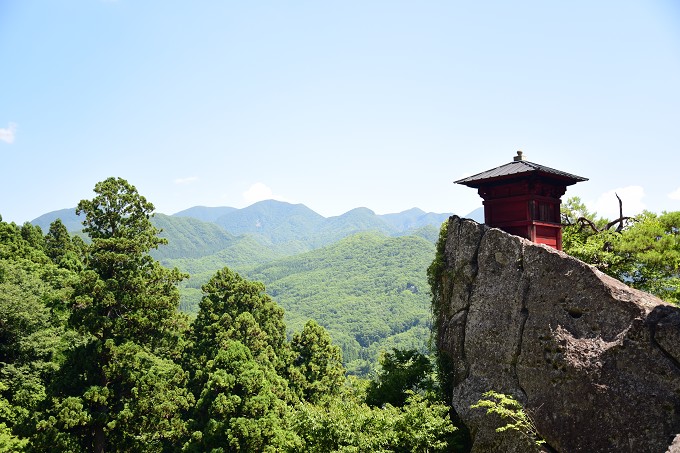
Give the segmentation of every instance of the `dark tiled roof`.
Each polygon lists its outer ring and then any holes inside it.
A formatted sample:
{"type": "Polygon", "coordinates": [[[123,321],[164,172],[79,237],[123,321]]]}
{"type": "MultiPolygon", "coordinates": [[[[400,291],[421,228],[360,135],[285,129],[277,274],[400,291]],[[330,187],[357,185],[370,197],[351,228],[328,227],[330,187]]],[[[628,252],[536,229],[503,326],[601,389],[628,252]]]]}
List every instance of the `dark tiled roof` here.
{"type": "Polygon", "coordinates": [[[523,160],[518,160],[509,163],[481,173],[455,181],[455,183],[476,187],[483,182],[499,179],[507,179],[517,175],[528,173],[533,173],[556,177],[558,179],[563,180],[569,185],[588,180],[588,179],[548,167],[523,160]]]}

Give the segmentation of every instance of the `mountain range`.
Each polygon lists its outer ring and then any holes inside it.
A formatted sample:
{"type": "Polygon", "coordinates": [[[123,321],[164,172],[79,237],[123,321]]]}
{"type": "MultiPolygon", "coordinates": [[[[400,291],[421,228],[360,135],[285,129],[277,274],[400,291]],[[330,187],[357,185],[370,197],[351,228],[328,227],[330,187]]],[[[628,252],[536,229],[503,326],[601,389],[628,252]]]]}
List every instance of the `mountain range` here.
{"type": "MultiPolygon", "coordinates": [[[[212,254],[233,244],[241,235],[250,235],[258,242],[288,255],[318,248],[359,232],[374,231],[390,236],[416,235],[435,241],[440,224],[452,213],[427,213],[415,207],[399,213],[379,215],[367,208],[355,208],[339,216],[324,217],[302,204],[294,204],[273,200],[259,201],[245,208],[196,206],[176,213],[170,216],[158,213],[153,218],[153,223],[164,231],[161,235],[169,239],[169,245],[154,253],[157,259],[186,257],[195,258],[212,254]]],[[[59,217],[69,231],[80,232],[82,228],[81,220],[75,213],[75,208],[59,210],[44,214],[30,222],[46,231],[54,220],[59,217]]],[[[481,216],[481,208],[466,215],[476,220],[481,216]]]]}
{"type": "MultiPolygon", "coordinates": [[[[366,208],[353,209],[339,216],[324,217],[303,205],[267,200],[242,208],[196,206],[172,215],[156,213],[152,220],[169,242],[151,254],[165,266],[176,267],[191,277],[180,284],[180,308],[191,315],[197,312],[202,295],[201,287],[222,267],[228,266],[247,278],[265,283],[266,291],[286,310],[286,322],[291,333],[300,329],[308,319],[314,319],[328,330],[334,340],[342,349],[346,367],[353,374],[366,375],[373,369],[381,352],[392,347],[426,349],[429,333],[430,315],[426,271],[434,256],[434,247],[441,225],[451,213],[428,213],[416,208],[399,213],[379,215],[366,208]]],[[[69,231],[79,235],[83,224],[73,208],[43,214],[32,222],[46,231],[55,219],[60,218],[69,231]]],[[[478,220],[483,214],[480,208],[466,216],[478,220]]]]}

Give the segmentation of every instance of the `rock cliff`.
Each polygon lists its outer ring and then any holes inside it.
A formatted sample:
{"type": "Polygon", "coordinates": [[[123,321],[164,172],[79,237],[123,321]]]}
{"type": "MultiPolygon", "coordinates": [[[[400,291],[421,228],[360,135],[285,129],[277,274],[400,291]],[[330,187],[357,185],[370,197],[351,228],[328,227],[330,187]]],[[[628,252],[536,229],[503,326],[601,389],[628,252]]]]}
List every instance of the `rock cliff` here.
{"type": "Polygon", "coordinates": [[[549,451],[566,452],[665,452],[680,429],[680,308],[668,305],[652,295],[635,290],[568,255],[455,215],[449,219],[443,265],[439,274],[440,296],[435,310],[438,348],[450,380],[452,406],[470,431],[474,452],[525,452],[529,449],[519,436],[496,434],[498,421],[480,409],[471,409],[485,391],[492,390],[514,396],[531,416],[549,451]]]}

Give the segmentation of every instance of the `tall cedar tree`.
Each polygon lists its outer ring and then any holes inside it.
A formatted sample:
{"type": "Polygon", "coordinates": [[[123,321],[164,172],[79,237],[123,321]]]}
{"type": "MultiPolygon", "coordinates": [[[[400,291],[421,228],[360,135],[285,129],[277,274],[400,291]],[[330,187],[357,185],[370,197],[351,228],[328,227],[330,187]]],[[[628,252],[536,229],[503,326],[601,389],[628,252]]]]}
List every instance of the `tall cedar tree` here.
{"type": "Polygon", "coordinates": [[[200,310],[193,324],[192,346],[188,350],[187,358],[192,374],[191,387],[197,400],[193,416],[193,429],[192,442],[186,447],[190,451],[284,451],[298,444],[296,435],[290,430],[289,422],[294,396],[282,374],[289,360],[290,352],[286,339],[283,311],[264,291],[264,285],[246,280],[226,267],[216,273],[203,288],[205,294],[200,304],[200,310]]]}
{"type": "Polygon", "coordinates": [[[434,383],[430,376],[433,370],[429,357],[415,350],[405,350],[393,349],[392,352],[385,352],[380,359],[381,371],[375,379],[371,381],[367,390],[366,401],[368,405],[380,407],[387,403],[401,408],[405,403],[411,392],[424,393],[428,391],[434,391],[434,383]]]}
{"type": "Polygon", "coordinates": [[[53,448],[63,451],[163,451],[180,442],[187,432],[180,414],[193,403],[193,397],[186,389],[186,374],[171,358],[179,356],[174,339],[180,336],[178,329],[185,323],[177,311],[179,296],[176,284],[185,277],[177,270],[165,269],[149,255],[149,251],[164,243],[150,220],[154,207],[130,184],[122,178],[109,178],[95,185],[95,198],[79,202],[76,213],[85,215],[84,230],[92,240],[86,255],[86,267],[75,286],[69,323],[84,336],[84,341],[70,350],[53,389],[51,415],[39,424],[38,447],[53,448]]]}
{"type": "Polygon", "coordinates": [[[61,219],[57,219],[50,224],[49,230],[44,239],[45,247],[45,252],[53,262],[61,267],[76,271],[83,270],[81,256],[83,251],[84,245],[79,237],[75,240],[71,237],[61,219]]]}
{"type": "Polygon", "coordinates": [[[340,392],[345,380],[345,370],[342,364],[342,356],[340,348],[332,343],[330,336],[327,331],[313,320],[309,320],[305,325],[302,331],[294,335],[291,344],[293,355],[293,363],[290,369],[289,381],[302,400],[317,404],[327,396],[337,396],[340,392]]]}

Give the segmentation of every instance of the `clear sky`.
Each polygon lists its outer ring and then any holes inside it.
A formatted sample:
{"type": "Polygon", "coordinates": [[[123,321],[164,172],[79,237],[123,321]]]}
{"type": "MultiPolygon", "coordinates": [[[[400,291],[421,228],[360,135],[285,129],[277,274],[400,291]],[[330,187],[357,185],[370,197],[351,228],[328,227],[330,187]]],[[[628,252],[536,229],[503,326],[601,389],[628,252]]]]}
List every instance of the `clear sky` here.
{"type": "Polygon", "coordinates": [[[601,215],[613,217],[618,208],[613,190],[623,197],[625,214],[680,210],[680,3],[674,0],[478,1],[280,1],[0,0],[0,212],[4,220],[22,223],[50,211],[75,206],[81,198],[92,198],[95,183],[111,175],[126,178],[163,213],[170,214],[195,205],[244,207],[265,197],[304,204],[325,216],[338,215],[361,205],[382,214],[418,207],[426,211],[466,214],[482,204],[474,189],[452,184],[454,180],[510,162],[519,148],[529,160],[590,179],[569,188],[566,196],[579,196],[601,215]]]}

